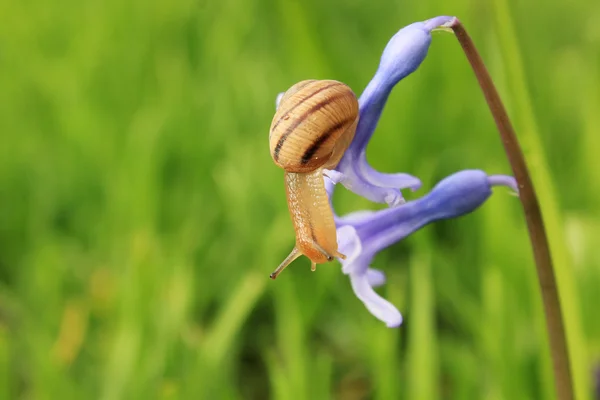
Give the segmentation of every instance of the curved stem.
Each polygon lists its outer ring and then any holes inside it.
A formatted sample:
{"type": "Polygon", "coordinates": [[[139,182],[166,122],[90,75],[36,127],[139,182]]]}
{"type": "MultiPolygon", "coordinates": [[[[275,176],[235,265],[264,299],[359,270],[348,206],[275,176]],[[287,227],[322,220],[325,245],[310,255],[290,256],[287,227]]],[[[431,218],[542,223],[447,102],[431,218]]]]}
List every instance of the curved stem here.
{"type": "Polygon", "coordinates": [[[473,42],[463,26],[458,19],[454,19],[451,23],[445,26],[453,31],[470,63],[485,97],[498,129],[509,161],[519,188],[519,197],[523,207],[536,264],[537,274],[542,295],[553,365],[557,398],[561,400],[570,400],[574,398],[572,380],[565,331],[557,287],[555,274],[546,233],[539,203],[522,151],[507,113],[493,82],[473,42]]]}

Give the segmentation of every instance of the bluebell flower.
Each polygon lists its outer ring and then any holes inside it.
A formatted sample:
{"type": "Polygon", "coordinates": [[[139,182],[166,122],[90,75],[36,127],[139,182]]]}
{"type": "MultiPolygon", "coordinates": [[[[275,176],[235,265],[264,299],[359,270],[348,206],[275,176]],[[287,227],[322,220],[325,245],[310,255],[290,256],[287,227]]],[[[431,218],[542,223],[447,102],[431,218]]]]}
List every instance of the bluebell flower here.
{"type": "MultiPolygon", "coordinates": [[[[474,211],[490,197],[492,186],[500,185],[507,186],[518,192],[515,178],[503,175],[488,175],[480,170],[463,170],[447,177],[440,182],[426,195],[416,200],[406,202],[401,193],[402,188],[415,190],[421,187],[421,180],[406,173],[389,174],[377,171],[368,164],[366,157],[366,147],[376,127],[386,102],[394,86],[401,80],[416,70],[426,57],[431,41],[431,33],[435,28],[447,26],[454,22],[454,17],[441,16],[425,21],[411,24],[395,34],[384,49],[378,69],[359,99],[359,120],[354,138],[335,170],[325,170],[325,185],[331,201],[335,183],[340,183],[349,190],[374,202],[387,204],[390,208],[378,211],[360,211],[341,217],[335,216],[339,252],[347,256],[341,260],[343,273],[349,276],[353,290],[369,311],[389,327],[397,327],[402,323],[402,317],[396,307],[376,293],[374,288],[385,283],[385,276],[381,271],[370,268],[371,262],[378,252],[396,243],[427,224],[437,220],[457,217],[474,211]]],[[[275,104],[282,98],[280,94],[275,104]]]]}
{"type": "Polygon", "coordinates": [[[431,41],[431,31],[438,27],[451,24],[455,17],[441,16],[422,22],[414,23],[403,28],[393,36],[384,49],[378,69],[359,99],[359,108],[360,116],[355,136],[351,144],[336,169],[337,173],[330,175],[336,183],[340,183],[348,189],[372,201],[380,203],[386,203],[391,206],[402,204],[404,200],[400,190],[407,188],[415,190],[421,186],[420,180],[408,174],[387,174],[376,171],[366,161],[366,147],[376,127],[386,102],[394,86],[401,80],[416,70],[426,57],[431,41]]]}
{"type": "MultiPolygon", "coordinates": [[[[363,211],[336,218],[339,251],[346,255],[346,260],[341,260],[343,273],[349,275],[354,292],[372,314],[390,327],[400,326],[402,319],[400,312],[390,303],[372,289],[385,283],[385,277],[381,271],[369,268],[371,261],[378,252],[396,243],[429,223],[437,220],[457,217],[472,212],[485,202],[492,193],[491,187],[497,185],[507,186],[517,191],[516,182],[512,177],[501,175],[488,176],[485,172],[477,170],[463,170],[447,177],[437,184],[427,195],[399,206],[377,211],[363,211]]],[[[331,191],[331,182],[326,184],[331,191]]]]}

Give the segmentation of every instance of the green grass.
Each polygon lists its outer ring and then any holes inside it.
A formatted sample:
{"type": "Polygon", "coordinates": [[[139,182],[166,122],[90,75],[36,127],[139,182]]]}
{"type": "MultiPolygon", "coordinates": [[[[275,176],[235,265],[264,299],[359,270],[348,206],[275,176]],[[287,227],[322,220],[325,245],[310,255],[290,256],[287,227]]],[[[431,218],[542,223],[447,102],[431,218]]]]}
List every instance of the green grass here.
{"type": "MultiPolygon", "coordinates": [[[[385,270],[389,281],[380,291],[404,312],[405,322],[399,329],[388,329],[365,310],[337,265],[323,265],[313,274],[306,259],[298,260],[274,283],[267,276],[293,247],[293,232],[285,201],[282,171],[274,166],[268,153],[267,135],[276,94],[302,79],[338,79],[360,92],[371,78],[387,40],[402,26],[440,14],[458,15],[476,42],[506,102],[529,161],[545,215],[556,261],[578,399],[592,398],[592,371],[600,362],[600,259],[597,240],[600,236],[600,168],[597,160],[600,149],[600,4],[589,0],[567,2],[461,1],[395,2],[246,1],[66,1],[57,3],[0,1],[0,220],[0,398],[47,399],[168,399],[191,398],[222,399],[554,399],[553,384],[542,308],[527,234],[519,201],[501,188],[477,213],[428,227],[375,257],[374,266],[385,270]]],[[[472,167],[499,174],[510,172],[491,116],[466,60],[453,36],[437,33],[423,67],[395,88],[367,154],[378,170],[410,172],[423,178],[424,189],[407,197],[415,199],[448,173],[472,167]]],[[[378,207],[339,188],[335,207],[342,212],[378,207]]]]}

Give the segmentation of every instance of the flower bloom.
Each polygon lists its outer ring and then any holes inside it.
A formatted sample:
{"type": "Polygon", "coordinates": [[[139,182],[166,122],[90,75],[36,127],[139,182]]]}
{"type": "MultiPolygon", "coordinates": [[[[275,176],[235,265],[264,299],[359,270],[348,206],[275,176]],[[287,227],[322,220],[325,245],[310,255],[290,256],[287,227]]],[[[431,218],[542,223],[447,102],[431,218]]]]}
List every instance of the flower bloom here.
{"type": "Polygon", "coordinates": [[[347,256],[345,260],[341,260],[343,273],[349,276],[353,290],[369,311],[389,327],[398,327],[402,321],[401,313],[389,302],[377,294],[373,288],[385,284],[385,275],[380,271],[370,268],[370,264],[376,254],[433,221],[457,217],[474,211],[490,197],[492,186],[500,185],[507,186],[518,192],[515,178],[503,175],[488,176],[485,172],[477,170],[464,170],[451,175],[442,180],[426,195],[416,200],[405,202],[400,190],[408,188],[415,190],[421,187],[420,179],[405,173],[390,174],[377,171],[368,164],[366,157],[366,148],[393,87],[401,80],[416,70],[426,57],[431,41],[431,30],[449,25],[454,21],[454,17],[440,16],[426,21],[414,23],[405,27],[395,34],[384,49],[378,69],[359,99],[359,120],[354,139],[335,170],[325,170],[327,191],[331,200],[335,184],[340,183],[349,190],[374,202],[387,204],[390,208],[378,211],[361,211],[341,217],[335,216],[339,251],[347,256]]]}
{"type": "Polygon", "coordinates": [[[489,176],[481,170],[463,170],[447,177],[437,184],[427,195],[396,207],[374,212],[364,211],[336,218],[339,251],[347,256],[346,260],[341,260],[343,273],[349,275],[354,292],[372,314],[390,327],[400,326],[402,319],[401,314],[392,304],[378,295],[372,288],[385,283],[385,277],[381,271],[369,268],[371,261],[378,252],[399,241],[429,223],[437,220],[457,217],[472,212],[486,201],[491,195],[491,187],[495,185],[505,185],[517,190],[514,178],[502,175],[489,176]]]}
{"type": "Polygon", "coordinates": [[[332,175],[333,182],[340,183],[350,190],[372,201],[395,206],[404,202],[400,189],[409,188],[416,191],[421,185],[420,180],[408,174],[387,174],[376,171],[366,161],[366,147],[375,129],[386,102],[394,86],[401,80],[416,70],[426,57],[431,41],[431,31],[435,28],[454,22],[454,17],[441,16],[422,22],[414,23],[402,29],[393,36],[384,49],[378,69],[359,99],[359,109],[360,115],[355,137],[336,169],[340,173],[332,175]]]}

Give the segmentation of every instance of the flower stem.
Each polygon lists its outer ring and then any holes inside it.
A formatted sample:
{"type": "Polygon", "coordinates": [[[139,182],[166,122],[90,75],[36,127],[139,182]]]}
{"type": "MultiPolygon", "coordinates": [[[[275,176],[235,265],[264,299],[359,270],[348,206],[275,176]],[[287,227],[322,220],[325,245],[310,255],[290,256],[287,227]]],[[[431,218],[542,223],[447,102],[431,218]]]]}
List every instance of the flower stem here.
{"type": "Polygon", "coordinates": [[[498,129],[508,158],[519,187],[519,195],[524,211],[537,269],[537,274],[541,290],[551,351],[557,396],[558,400],[573,400],[573,387],[565,331],[557,287],[555,274],[546,233],[539,203],[522,151],[507,113],[493,82],[472,40],[459,20],[456,18],[445,26],[453,31],[470,63],[485,97],[498,129]]]}

